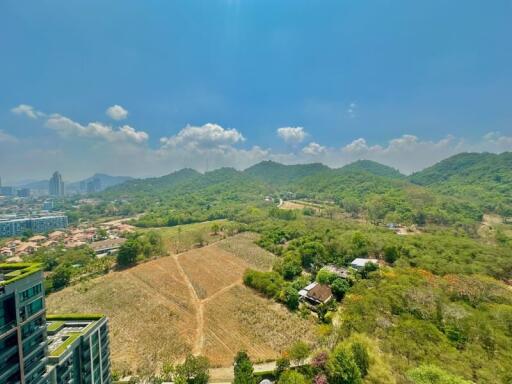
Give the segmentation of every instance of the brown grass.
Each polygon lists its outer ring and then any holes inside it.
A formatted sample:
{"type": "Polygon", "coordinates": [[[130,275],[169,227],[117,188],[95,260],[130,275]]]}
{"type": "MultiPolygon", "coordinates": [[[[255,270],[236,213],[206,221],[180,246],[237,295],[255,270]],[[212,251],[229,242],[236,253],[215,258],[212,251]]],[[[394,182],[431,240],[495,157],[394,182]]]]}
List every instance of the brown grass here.
{"type": "Polygon", "coordinates": [[[204,352],[214,366],[225,366],[231,364],[237,351],[246,350],[255,362],[275,359],[296,340],[312,341],[314,325],[310,322],[300,319],[298,315],[292,314],[283,307],[267,299],[255,295],[253,291],[241,285],[237,285],[205,302],[205,330],[206,338],[204,352]]]}
{"type": "Polygon", "coordinates": [[[249,264],[254,268],[262,270],[269,270],[271,269],[276,258],[277,257],[273,254],[256,245],[255,242],[259,237],[259,235],[251,232],[246,232],[234,237],[228,238],[218,243],[219,247],[239,257],[249,264]]]}
{"type": "Polygon", "coordinates": [[[124,271],[111,273],[105,276],[67,288],[48,297],[47,302],[49,313],[64,312],[103,312],[109,317],[111,334],[111,348],[113,368],[121,373],[152,372],[161,368],[162,363],[181,360],[190,352],[205,354],[214,365],[229,365],[238,350],[246,349],[255,360],[267,360],[276,358],[281,351],[299,339],[312,340],[312,324],[271,301],[260,297],[240,283],[243,272],[247,266],[268,267],[273,257],[253,244],[254,235],[242,234],[200,249],[195,249],[179,255],[164,257],[145,263],[124,271]]]}

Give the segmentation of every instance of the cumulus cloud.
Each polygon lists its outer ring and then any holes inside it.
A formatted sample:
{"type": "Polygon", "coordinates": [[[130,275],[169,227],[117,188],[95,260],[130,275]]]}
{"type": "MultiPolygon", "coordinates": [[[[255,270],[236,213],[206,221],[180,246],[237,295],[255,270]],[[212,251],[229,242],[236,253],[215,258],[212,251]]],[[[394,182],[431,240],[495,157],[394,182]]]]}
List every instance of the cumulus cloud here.
{"type": "Polygon", "coordinates": [[[499,132],[490,132],[483,137],[484,141],[484,146],[490,148],[490,152],[494,148],[500,151],[512,151],[512,136],[507,136],[503,135],[499,132]]]}
{"type": "Polygon", "coordinates": [[[319,155],[326,152],[326,147],[322,146],[319,144],[315,142],[311,142],[301,150],[304,154],[314,156],[319,155]]]}
{"type": "Polygon", "coordinates": [[[219,125],[210,123],[200,126],[194,126],[188,125],[176,134],[176,135],[168,137],[161,137],[160,142],[163,149],[183,148],[188,150],[209,149],[217,148],[220,149],[226,149],[237,143],[245,141],[245,139],[241,133],[235,129],[226,129],[219,125]]]}
{"type": "Polygon", "coordinates": [[[126,119],[128,115],[128,111],[121,106],[119,105],[113,105],[106,110],[106,115],[115,120],[121,120],[126,119]]]}
{"type": "Polygon", "coordinates": [[[21,104],[11,109],[11,112],[17,115],[23,115],[32,119],[36,119],[39,117],[44,115],[44,114],[36,110],[32,106],[24,104],[21,104]]]}
{"type": "Polygon", "coordinates": [[[76,136],[88,138],[93,138],[105,140],[111,142],[117,142],[126,141],[139,144],[147,141],[149,137],[147,133],[143,131],[137,131],[133,128],[127,125],[125,125],[117,129],[99,122],[94,122],[83,125],[72,120],[64,116],[55,113],[48,118],[45,125],[50,128],[56,131],[63,136],[76,136]]]}
{"type": "MultiPolygon", "coordinates": [[[[242,132],[234,128],[228,128],[212,123],[196,126],[188,125],[175,134],[160,138],[160,145],[150,146],[148,134],[128,125],[114,126],[99,122],[82,124],[59,114],[47,115],[25,104],[12,109],[14,114],[35,118],[58,135],[36,132],[20,141],[5,131],[0,131],[1,157],[9,158],[11,166],[3,171],[6,178],[32,178],[47,177],[49,172],[58,168],[70,179],[86,177],[95,172],[105,172],[113,174],[126,174],[140,177],[162,175],[187,166],[204,171],[226,166],[243,169],[263,160],[272,160],[290,164],[320,161],[332,167],[340,167],[351,162],[362,159],[373,160],[396,168],[405,173],[409,173],[420,170],[454,154],[462,152],[495,152],[512,151],[512,137],[498,132],[489,132],[477,141],[470,141],[448,135],[439,139],[431,140],[408,134],[393,138],[386,142],[374,143],[363,137],[355,138],[351,142],[326,145],[313,141],[297,150],[278,151],[253,145],[247,146],[242,132]],[[92,140],[94,145],[88,145],[92,140]]],[[[283,127],[276,133],[288,143],[297,144],[305,140],[308,136],[302,127],[283,127]]]]}
{"type": "Polygon", "coordinates": [[[282,127],[277,129],[277,135],[282,139],[288,144],[297,144],[303,142],[307,135],[303,127],[282,127]]]}
{"type": "Polygon", "coordinates": [[[15,137],[7,133],[2,130],[0,130],[0,143],[13,143],[18,142],[18,139],[15,137]]]}

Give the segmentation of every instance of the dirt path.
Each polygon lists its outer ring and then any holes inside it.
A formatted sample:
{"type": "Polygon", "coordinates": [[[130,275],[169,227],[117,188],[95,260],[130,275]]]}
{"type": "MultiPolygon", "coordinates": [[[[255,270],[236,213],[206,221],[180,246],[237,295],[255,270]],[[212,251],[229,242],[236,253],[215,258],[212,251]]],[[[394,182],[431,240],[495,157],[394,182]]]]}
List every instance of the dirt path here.
{"type": "Polygon", "coordinates": [[[177,266],[177,270],[180,275],[183,279],[187,286],[189,290],[191,299],[194,306],[196,310],[196,320],[197,324],[196,337],[192,351],[193,355],[200,355],[203,349],[205,337],[204,332],[204,306],[202,302],[199,298],[195,289],[194,288],[192,283],[183,269],[179,261],[179,256],[180,255],[176,254],[172,256],[176,262],[177,266]]]}

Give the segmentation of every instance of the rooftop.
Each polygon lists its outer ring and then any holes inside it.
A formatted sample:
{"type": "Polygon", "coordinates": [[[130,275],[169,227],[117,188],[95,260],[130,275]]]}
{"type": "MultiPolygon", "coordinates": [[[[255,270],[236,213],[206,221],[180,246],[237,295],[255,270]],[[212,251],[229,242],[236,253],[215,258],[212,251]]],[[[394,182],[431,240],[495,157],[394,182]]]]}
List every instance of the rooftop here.
{"type": "Polygon", "coordinates": [[[68,315],[47,315],[48,348],[50,357],[58,358],[68,350],[68,348],[72,346],[73,342],[93,328],[97,322],[105,316],[98,314],[70,314],[68,315]]]}
{"type": "Polygon", "coordinates": [[[4,286],[6,285],[22,279],[28,276],[37,272],[41,271],[41,265],[37,263],[0,263],[0,286],[4,286]]]}

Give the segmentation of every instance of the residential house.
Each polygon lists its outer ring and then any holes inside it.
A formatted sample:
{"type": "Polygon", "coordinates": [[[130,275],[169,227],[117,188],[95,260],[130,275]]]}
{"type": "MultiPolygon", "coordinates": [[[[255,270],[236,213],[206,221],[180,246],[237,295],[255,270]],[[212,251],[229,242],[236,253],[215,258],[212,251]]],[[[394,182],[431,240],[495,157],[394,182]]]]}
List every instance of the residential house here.
{"type": "Polygon", "coordinates": [[[351,267],[358,270],[362,270],[368,263],[372,263],[376,265],[378,265],[378,260],[376,259],[357,258],[353,260],[350,265],[351,267]]]}
{"type": "Polygon", "coordinates": [[[333,295],[330,287],[327,285],[315,282],[310,284],[298,292],[301,299],[305,302],[314,306],[321,304],[329,302],[333,297],[333,295]]]}
{"type": "Polygon", "coordinates": [[[29,238],[28,241],[33,243],[40,244],[46,240],[46,237],[41,235],[36,235],[29,238]]]}

